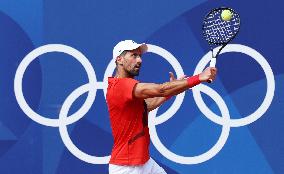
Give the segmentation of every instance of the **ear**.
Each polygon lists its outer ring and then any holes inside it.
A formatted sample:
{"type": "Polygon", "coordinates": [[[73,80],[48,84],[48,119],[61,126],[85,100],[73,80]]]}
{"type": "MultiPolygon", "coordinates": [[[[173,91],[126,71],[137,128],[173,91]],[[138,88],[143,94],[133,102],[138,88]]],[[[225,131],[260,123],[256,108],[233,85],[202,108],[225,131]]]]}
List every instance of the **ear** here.
{"type": "Polygon", "coordinates": [[[118,56],[116,59],[117,64],[119,65],[123,65],[122,60],[123,62],[123,57],[122,56],[118,56]]]}

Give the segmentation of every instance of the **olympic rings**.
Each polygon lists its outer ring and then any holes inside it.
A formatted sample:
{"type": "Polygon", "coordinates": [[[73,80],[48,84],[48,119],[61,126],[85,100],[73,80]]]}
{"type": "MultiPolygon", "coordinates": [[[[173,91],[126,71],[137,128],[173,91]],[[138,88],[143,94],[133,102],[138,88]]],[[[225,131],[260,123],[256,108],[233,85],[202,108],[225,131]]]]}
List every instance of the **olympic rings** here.
{"type": "MultiPolygon", "coordinates": [[[[86,162],[94,164],[107,164],[111,156],[98,157],[89,155],[83,152],[74,145],[67,131],[67,125],[74,123],[83,117],[90,109],[95,99],[97,89],[103,89],[106,96],[107,78],[112,75],[115,68],[114,60],[110,61],[105,72],[103,82],[97,82],[95,72],[91,64],[85,56],[80,52],[72,47],[60,44],[48,44],[35,49],[25,56],[17,69],[14,81],[14,90],[17,101],[20,107],[27,116],[36,122],[45,126],[58,127],[62,139],[64,144],[71,153],[78,158],[86,162]],[[60,52],[68,54],[72,56],[82,64],[88,75],[89,83],[81,86],[76,89],[66,98],[60,111],[58,119],[50,119],[38,114],[29,107],[24,97],[22,89],[22,81],[25,71],[32,61],[39,56],[49,52],[60,52]],[[70,116],[68,116],[68,111],[75,100],[80,96],[88,91],[88,95],[86,100],[79,110],[70,116]]],[[[231,127],[237,127],[247,125],[255,121],[263,115],[269,107],[274,96],[275,84],[274,76],[271,67],[263,56],[255,50],[247,46],[236,44],[230,44],[225,47],[221,53],[232,52],[240,52],[248,55],[256,60],[260,64],[263,69],[267,79],[267,90],[265,98],[260,107],[253,113],[246,117],[239,119],[230,119],[229,109],[219,94],[214,90],[203,84],[197,86],[192,88],[194,99],[198,107],[205,116],[212,121],[222,126],[222,132],[217,142],[213,147],[203,154],[191,157],[180,156],[172,152],[162,144],[158,136],[155,126],[163,123],[172,117],[179,109],[186,93],[182,93],[176,97],[174,102],[166,112],[157,117],[158,108],[149,113],[149,124],[151,140],[158,151],[165,157],[177,163],[184,164],[196,164],[204,162],[212,158],[220,151],[227,141],[231,127]],[[203,92],[212,98],[220,109],[222,117],[215,114],[207,107],[202,98],[200,92],[203,92]]],[[[159,46],[148,44],[148,52],[160,55],[168,61],[174,69],[178,77],[184,74],[182,67],[174,56],[169,52],[159,46]]],[[[194,74],[200,73],[204,68],[211,58],[208,52],[200,61],[195,69],[194,74]]]]}
{"type": "Polygon", "coordinates": [[[65,45],[57,44],[48,44],[50,45],[45,45],[35,49],[28,54],[21,62],[19,66],[16,71],[14,82],[14,90],[17,101],[20,107],[26,115],[36,122],[40,124],[48,126],[57,127],[61,124],[65,124],[65,120],[69,124],[73,123],[77,121],[85,115],[92,105],[94,101],[96,94],[96,88],[90,88],[87,98],[85,102],[79,110],[67,118],[67,120],[53,119],[47,118],[38,114],[30,108],[25,99],[23,94],[22,87],[22,81],[24,73],[26,69],[30,64],[34,60],[39,56],[46,53],[53,52],[60,52],[68,54],[72,56],[78,60],[83,66],[87,73],[89,80],[89,84],[95,87],[96,81],[96,77],[95,72],[91,64],[88,60],[82,53],[71,47],[65,45]]]}
{"type": "MultiPolygon", "coordinates": [[[[275,82],[273,72],[269,64],[263,56],[255,50],[249,47],[237,44],[231,44],[229,45],[228,45],[222,50],[220,54],[226,53],[229,52],[238,52],[246,54],[257,61],[261,66],[266,76],[267,84],[267,90],[266,95],[260,107],[253,113],[243,118],[237,119],[230,119],[229,123],[228,124],[232,127],[238,127],[250,124],[260,118],[266,111],[269,107],[271,103],[274,96],[275,84],[275,82]]],[[[198,107],[205,116],[212,121],[218,124],[223,125],[225,124],[223,119],[219,116],[218,116],[209,109],[206,105],[201,97],[200,90],[198,86],[195,88],[193,88],[193,95],[198,107]]],[[[197,66],[195,70],[194,74],[199,74],[204,68],[211,58],[211,56],[208,52],[200,61],[197,66]]],[[[217,51],[219,47],[214,50],[215,51],[217,51]]]]}

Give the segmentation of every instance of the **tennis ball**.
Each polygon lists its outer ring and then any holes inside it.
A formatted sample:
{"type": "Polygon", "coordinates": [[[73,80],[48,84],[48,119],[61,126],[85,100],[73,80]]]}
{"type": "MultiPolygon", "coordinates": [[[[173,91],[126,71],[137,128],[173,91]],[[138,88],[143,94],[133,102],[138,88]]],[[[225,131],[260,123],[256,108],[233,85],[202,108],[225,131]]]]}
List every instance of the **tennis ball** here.
{"type": "Polygon", "coordinates": [[[222,20],[227,21],[231,20],[233,14],[232,13],[230,10],[223,10],[221,14],[221,16],[222,20]]]}

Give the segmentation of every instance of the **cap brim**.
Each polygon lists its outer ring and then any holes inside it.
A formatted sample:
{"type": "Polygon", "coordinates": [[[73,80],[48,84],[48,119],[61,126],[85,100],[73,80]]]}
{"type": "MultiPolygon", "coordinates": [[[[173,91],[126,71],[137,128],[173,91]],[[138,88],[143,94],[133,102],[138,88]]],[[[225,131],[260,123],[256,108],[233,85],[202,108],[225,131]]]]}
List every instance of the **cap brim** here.
{"type": "Polygon", "coordinates": [[[148,51],[148,47],[147,44],[143,43],[142,44],[141,43],[139,47],[138,47],[142,52],[142,54],[148,51]]]}

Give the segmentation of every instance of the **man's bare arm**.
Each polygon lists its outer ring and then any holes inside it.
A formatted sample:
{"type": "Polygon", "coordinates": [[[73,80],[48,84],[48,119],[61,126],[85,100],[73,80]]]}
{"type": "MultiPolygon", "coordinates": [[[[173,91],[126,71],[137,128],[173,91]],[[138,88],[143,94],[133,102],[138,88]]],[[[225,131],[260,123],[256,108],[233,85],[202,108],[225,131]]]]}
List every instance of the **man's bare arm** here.
{"type": "Polygon", "coordinates": [[[164,103],[168,98],[166,97],[156,97],[152,98],[149,98],[145,99],[146,105],[147,103],[147,108],[148,112],[149,112],[155,109],[164,103]]]}
{"type": "MultiPolygon", "coordinates": [[[[133,94],[135,97],[144,99],[148,98],[161,97],[167,97],[171,96],[176,95],[188,89],[193,86],[189,86],[190,81],[187,79],[183,79],[181,80],[176,80],[168,82],[162,83],[164,84],[146,83],[138,83],[134,89],[133,94]]],[[[210,68],[207,68],[198,76],[200,81],[203,82],[208,80],[209,79],[215,79],[217,69],[209,67],[210,68]]]]}
{"type": "MultiPolygon", "coordinates": [[[[167,100],[171,97],[155,97],[153,98],[149,98],[145,99],[145,101],[147,105],[148,112],[149,112],[155,109],[161,105],[167,100]]],[[[170,74],[170,81],[174,81],[178,79],[175,78],[173,73],[172,72],[168,73],[170,74]]],[[[180,80],[182,80],[186,78],[186,75],[184,75],[177,80],[180,80]]]]}
{"type": "Polygon", "coordinates": [[[166,82],[162,84],[148,83],[138,83],[135,88],[134,91],[134,96],[138,98],[144,98],[142,99],[157,97],[166,97],[175,95],[184,91],[188,89],[189,87],[187,80],[180,80],[178,81],[170,82],[166,82]]]}

